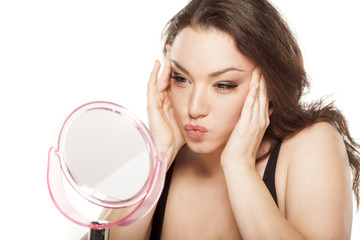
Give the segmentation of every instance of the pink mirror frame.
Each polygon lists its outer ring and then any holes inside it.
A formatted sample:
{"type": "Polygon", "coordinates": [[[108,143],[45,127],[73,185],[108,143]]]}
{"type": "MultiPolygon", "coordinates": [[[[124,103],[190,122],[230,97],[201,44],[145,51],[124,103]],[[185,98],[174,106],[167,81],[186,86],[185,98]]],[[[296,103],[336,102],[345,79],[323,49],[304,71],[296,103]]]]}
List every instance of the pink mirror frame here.
{"type": "Polygon", "coordinates": [[[133,223],[144,217],[155,205],[161,194],[164,184],[166,171],[167,159],[165,154],[158,154],[154,141],[147,127],[133,114],[125,108],[114,103],[101,101],[87,103],[74,110],[65,121],[60,132],[58,142],[58,148],[51,147],[48,156],[47,181],[48,189],[51,197],[55,205],[62,214],[67,218],[77,224],[94,229],[102,229],[111,227],[116,225],[125,226],[133,223]],[[112,111],[126,118],[137,128],[144,138],[150,155],[150,172],[147,181],[139,192],[134,196],[125,200],[108,200],[100,199],[90,193],[91,191],[81,184],[76,182],[68,168],[66,163],[66,159],[63,151],[66,132],[73,121],[82,114],[93,109],[102,109],[112,111]],[[98,219],[89,219],[79,212],[70,202],[64,188],[63,181],[65,178],[75,190],[80,195],[88,201],[101,207],[110,208],[125,208],[133,206],[137,204],[136,208],[124,217],[115,221],[102,224],[93,224],[98,219]]]}

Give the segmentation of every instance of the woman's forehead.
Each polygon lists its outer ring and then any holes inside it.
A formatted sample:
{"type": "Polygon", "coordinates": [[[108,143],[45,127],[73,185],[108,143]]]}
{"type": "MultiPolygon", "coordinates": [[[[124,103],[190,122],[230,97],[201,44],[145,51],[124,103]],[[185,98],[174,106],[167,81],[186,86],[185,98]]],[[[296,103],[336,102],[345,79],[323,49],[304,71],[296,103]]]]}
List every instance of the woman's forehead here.
{"type": "Polygon", "coordinates": [[[208,71],[213,71],[217,69],[222,69],[230,67],[234,67],[246,70],[253,69],[254,64],[237,49],[233,37],[227,33],[214,28],[206,29],[187,27],[180,31],[174,40],[171,50],[171,59],[182,65],[189,70],[190,66],[201,66],[208,69],[208,71]]]}

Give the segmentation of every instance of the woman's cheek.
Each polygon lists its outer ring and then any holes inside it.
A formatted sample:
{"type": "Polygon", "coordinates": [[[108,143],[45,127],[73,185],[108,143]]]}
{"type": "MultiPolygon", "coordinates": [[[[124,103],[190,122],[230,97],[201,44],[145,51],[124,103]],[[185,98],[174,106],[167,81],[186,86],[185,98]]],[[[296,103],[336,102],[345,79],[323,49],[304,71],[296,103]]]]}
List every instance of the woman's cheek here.
{"type": "Polygon", "coordinates": [[[179,91],[173,88],[172,88],[170,92],[170,98],[174,112],[175,116],[177,121],[179,121],[180,115],[180,113],[184,111],[184,106],[185,102],[184,95],[179,93],[179,91]]]}
{"type": "Polygon", "coordinates": [[[230,101],[236,104],[227,105],[227,106],[224,112],[226,112],[229,114],[223,114],[222,116],[228,119],[224,119],[224,122],[227,122],[227,124],[229,127],[227,133],[229,136],[232,132],[235,126],[238,122],[240,120],[242,111],[246,96],[242,95],[239,95],[241,96],[237,98],[230,101]]]}

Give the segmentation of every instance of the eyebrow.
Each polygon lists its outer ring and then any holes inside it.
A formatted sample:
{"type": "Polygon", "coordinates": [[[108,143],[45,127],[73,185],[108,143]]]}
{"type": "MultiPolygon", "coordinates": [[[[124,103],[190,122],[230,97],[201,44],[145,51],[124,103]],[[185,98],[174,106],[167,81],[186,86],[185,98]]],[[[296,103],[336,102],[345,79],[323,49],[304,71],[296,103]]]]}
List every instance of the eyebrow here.
{"type": "MultiPolygon", "coordinates": [[[[245,72],[245,70],[233,67],[229,67],[224,69],[208,74],[209,77],[215,77],[225,73],[229,71],[236,71],[245,72]]],[[[177,62],[175,60],[171,60],[172,63],[178,68],[185,73],[189,75],[190,75],[189,71],[187,70],[177,62]]]]}

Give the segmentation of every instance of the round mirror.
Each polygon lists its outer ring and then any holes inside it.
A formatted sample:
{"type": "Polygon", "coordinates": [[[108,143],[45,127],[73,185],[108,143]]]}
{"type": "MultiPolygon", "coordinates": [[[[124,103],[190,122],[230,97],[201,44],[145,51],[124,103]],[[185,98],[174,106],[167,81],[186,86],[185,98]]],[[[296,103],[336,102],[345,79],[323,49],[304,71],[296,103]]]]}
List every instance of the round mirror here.
{"type": "Polygon", "coordinates": [[[68,180],[71,184],[79,193],[92,202],[103,206],[112,207],[116,207],[123,204],[128,201],[137,202],[139,198],[142,198],[144,193],[143,189],[148,187],[153,163],[151,154],[155,151],[151,140],[147,130],[136,117],[124,108],[116,104],[105,102],[96,102],[84,105],[74,111],[65,122],[60,135],[58,148],[61,159],[62,168],[68,180]]]}
{"type": "Polygon", "coordinates": [[[85,111],[74,119],[64,135],[64,158],[67,168],[79,187],[89,195],[91,194],[104,201],[113,201],[126,200],[136,195],[144,187],[149,176],[150,168],[150,158],[148,148],[144,138],[135,126],[124,116],[114,111],[110,111],[106,109],[98,109],[96,108],[85,111]]]}
{"type": "Polygon", "coordinates": [[[110,102],[92,102],[81,106],[71,113],[65,122],[60,132],[57,149],[51,148],[49,152],[48,173],[48,185],[51,197],[59,210],[68,218],[78,224],[92,228],[106,228],[116,225],[127,225],[139,220],[153,208],[162,191],[166,170],[166,156],[162,154],[158,155],[152,136],[144,124],[134,115],[124,107],[110,102]],[[83,208],[90,203],[97,207],[94,212],[103,209],[121,208],[126,210],[120,219],[99,219],[93,215],[88,215],[90,207],[83,208]],[[104,220],[106,224],[94,224],[94,220],[104,220]],[[65,175],[67,182],[63,181],[62,175],[65,175]],[[67,185],[71,186],[73,190],[69,189],[67,185]]]}

